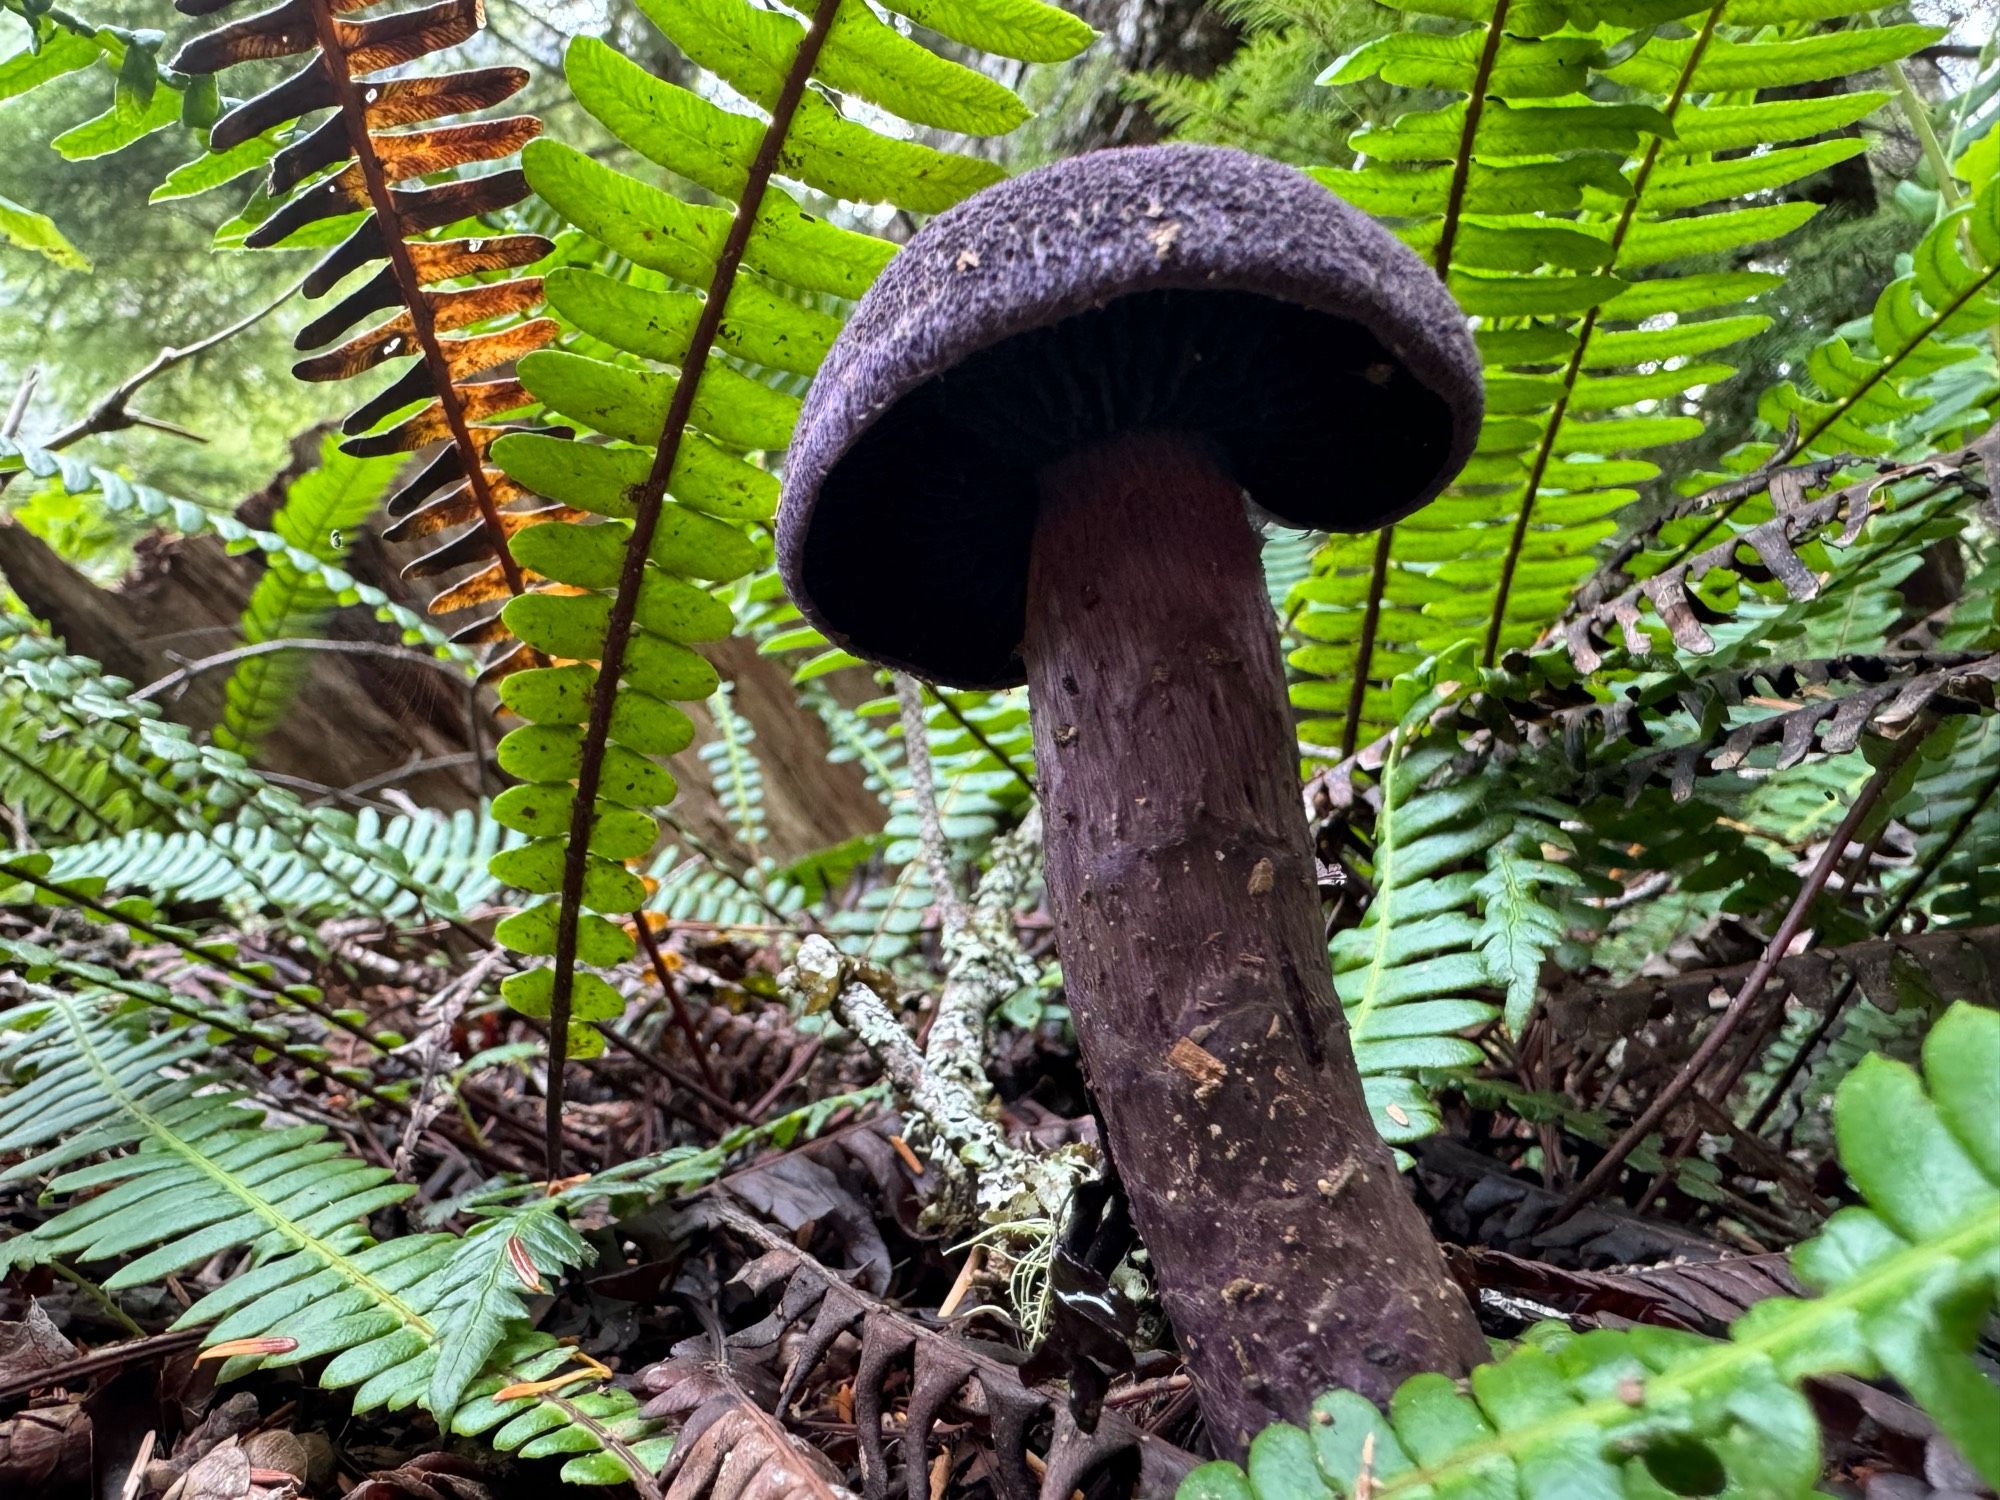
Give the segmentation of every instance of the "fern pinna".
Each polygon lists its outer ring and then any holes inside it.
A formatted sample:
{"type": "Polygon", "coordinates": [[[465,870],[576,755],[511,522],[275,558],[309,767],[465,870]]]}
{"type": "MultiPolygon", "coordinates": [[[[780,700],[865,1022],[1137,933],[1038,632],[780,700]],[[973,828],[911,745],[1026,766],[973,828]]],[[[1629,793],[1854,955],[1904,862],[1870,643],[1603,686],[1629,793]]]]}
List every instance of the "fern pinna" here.
{"type": "MultiPolygon", "coordinates": [[[[652,809],[674,796],[674,780],[650,759],[689,744],[692,726],[672,702],[708,699],[719,679],[692,646],[728,633],[730,613],[690,580],[720,582],[749,574],[766,555],[742,530],[770,522],[777,482],[752,456],[785,447],[798,404],[780,385],[817,369],[839,320],[824,309],[857,299],[894,250],[889,242],[829,223],[772,182],[781,175],[826,196],[932,212],[996,178],[992,163],[885,135],[847,117],[812,81],[919,125],[977,135],[1001,134],[1027,118],[1026,106],[1003,85],[910,39],[859,0],[822,0],[790,14],[734,0],[643,0],[640,7],[690,61],[762,113],[741,113],[661,79],[587,37],[570,45],[565,70],[577,101],[637,154],[735,206],[693,205],[556,142],[536,141],[522,155],[529,184],[572,224],[637,270],[627,281],[579,268],[550,276],[550,305],[611,348],[612,358],[545,350],[520,361],[520,380],[542,405],[613,440],[603,445],[566,443],[548,434],[513,434],[494,444],[493,457],[513,481],[599,523],[526,526],[511,542],[516,566],[557,586],[513,600],[502,613],[507,628],[559,663],[511,674],[502,684],[503,702],[529,722],[501,742],[501,766],[524,782],[499,799],[495,814],[530,837],[495,873],[550,902],[528,907],[500,930],[515,950],[553,960],[509,979],[510,1001],[551,1019],[557,1052],[549,1111],[551,1152],[556,1151],[562,1054],[603,1045],[586,1023],[618,1013],[623,1003],[607,981],[576,966],[617,964],[633,942],[611,919],[639,908],[646,889],[624,864],[652,842],[652,809]]],[[[971,0],[905,0],[894,8],[959,44],[1032,61],[1072,56],[1090,38],[1087,26],[1038,0],[996,7],[971,0]]]]}
{"type": "Polygon", "coordinates": [[[1880,1056],[1866,1058],[1838,1088],[1833,1117],[1842,1161],[1866,1205],[1839,1210],[1792,1258],[1795,1272],[1818,1296],[1761,1300],[1731,1326],[1726,1342],[1654,1325],[1576,1333],[1560,1325],[1537,1325],[1510,1354],[1473,1371],[1468,1386],[1435,1374],[1415,1377],[1398,1389],[1386,1412],[1347,1391],[1321,1397],[1309,1427],[1272,1426],[1253,1441],[1245,1469],[1218,1463],[1193,1472],[1179,1489],[1180,1500],[1321,1500],[1330,1495],[1388,1497],[1601,1495],[1738,1494],[1779,1499],[1820,1493],[1819,1423],[1798,1382],[1835,1373],[1896,1379],[1988,1483],[2000,1482],[2000,1392],[1980,1370],[1971,1351],[2000,1284],[2000,1016],[1960,1003],[1938,1021],[1923,1045],[1923,1073],[1880,1056]]]}
{"type": "MultiPolygon", "coordinates": [[[[267,192],[280,201],[245,237],[248,249],[282,245],[302,231],[348,231],[304,280],[305,295],[322,298],[352,273],[383,261],[380,269],[298,332],[301,350],[324,346],[370,316],[394,308],[391,317],[294,367],[303,380],[344,380],[403,357],[416,362],[346,419],[347,451],[361,457],[408,454],[442,441],[446,446],[388,504],[408,536],[467,528],[414,566],[421,576],[486,561],[431,605],[439,613],[522,592],[523,580],[503,541],[526,520],[515,507],[525,494],[487,463],[499,419],[532,403],[513,374],[491,375],[557,336],[553,319],[528,316],[541,302],[540,278],[475,279],[539,262],[552,246],[538,235],[486,233],[476,221],[519,203],[529,191],[518,168],[463,174],[457,169],[507,159],[541,131],[529,115],[444,124],[430,122],[499,105],[527,83],[525,69],[495,66],[440,75],[375,76],[463,43],[484,24],[484,0],[449,0],[354,22],[341,17],[364,7],[353,0],[290,0],[269,10],[223,25],[186,43],[173,61],[178,69],[206,76],[240,63],[306,55],[305,64],[266,92],[223,113],[209,134],[210,152],[224,155],[322,111],[333,111],[316,126],[296,128],[271,158],[267,192]],[[446,172],[457,174],[430,186],[397,185],[446,172]],[[418,411],[379,431],[380,424],[418,402],[418,411]]],[[[234,8],[239,0],[176,0],[185,14],[208,15],[234,8]]]]}
{"type": "MultiPolygon", "coordinates": [[[[1478,320],[1487,373],[1487,421],[1479,452],[1453,494],[1379,537],[1333,539],[1298,590],[1297,704],[1311,716],[1305,736],[1347,752],[1389,725],[1381,683],[1461,639],[1478,641],[1483,663],[1532,640],[1590,571],[1592,550],[1616,529],[1615,514],[1661,471],[1648,452],[1701,433],[1681,399],[1734,374],[1716,355],[1770,324],[1768,315],[1739,308],[1783,279],[1763,270],[1712,269],[1717,258],[1767,246],[1814,215],[1812,202],[1759,200],[1863,149],[1859,138],[1811,139],[1845,130],[1884,104],[1886,93],[1839,91],[1808,98],[1762,98],[1763,91],[1825,84],[1912,53],[1941,34],[1934,27],[1853,25],[1824,32],[1776,0],[1567,5],[1528,0],[1399,0],[1396,8],[1443,20],[1442,29],[1407,29],[1365,44],[1327,69],[1323,82],[1346,87],[1372,80],[1460,97],[1440,108],[1414,109],[1352,137],[1366,165],[1316,175],[1357,204],[1397,220],[1478,320]]],[[[1812,18],[1863,16],[1871,7],[1858,3],[1812,7],[1812,18]]]]}

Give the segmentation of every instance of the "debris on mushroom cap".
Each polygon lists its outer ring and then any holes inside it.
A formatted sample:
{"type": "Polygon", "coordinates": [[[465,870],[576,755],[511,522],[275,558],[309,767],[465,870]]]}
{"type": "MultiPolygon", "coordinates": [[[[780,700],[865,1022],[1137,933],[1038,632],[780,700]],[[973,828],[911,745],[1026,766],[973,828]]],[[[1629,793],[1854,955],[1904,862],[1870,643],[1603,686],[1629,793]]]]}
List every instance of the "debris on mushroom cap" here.
{"type": "Polygon", "coordinates": [[[860,654],[947,684],[984,687],[1019,683],[1024,584],[1036,510],[1036,474],[1054,458],[1120,432],[1163,427],[1203,437],[1262,510],[1293,526],[1362,532],[1396,520],[1433,498],[1471,455],[1483,410],[1479,363],[1461,311],[1423,262],[1380,226],[1295,169],[1227,148],[1171,146],[1093,152],[997,185],[932,221],[905,248],[860,303],[812,387],[791,449],[779,522],[779,562],[792,599],[831,638],[860,654]]]}

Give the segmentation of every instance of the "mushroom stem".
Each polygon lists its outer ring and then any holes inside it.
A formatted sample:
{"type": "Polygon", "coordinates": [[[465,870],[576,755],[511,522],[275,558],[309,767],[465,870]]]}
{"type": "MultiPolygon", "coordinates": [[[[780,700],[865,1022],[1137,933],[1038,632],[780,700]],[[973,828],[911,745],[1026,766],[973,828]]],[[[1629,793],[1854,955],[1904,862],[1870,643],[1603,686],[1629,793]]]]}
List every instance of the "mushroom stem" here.
{"type": "Polygon", "coordinates": [[[1044,470],[1027,594],[1026,662],[1046,832],[1047,882],[1071,1010],[1090,1081],[1167,1309],[1194,1372],[1215,1447],[1239,1457],[1254,1432],[1275,1419],[1305,1420],[1313,1397],[1337,1385],[1379,1400],[1418,1371],[1461,1373],[1485,1354],[1477,1324],[1370,1119],[1330,975],[1275,626],[1242,491],[1198,439],[1143,431],[1082,450],[1044,470]]]}

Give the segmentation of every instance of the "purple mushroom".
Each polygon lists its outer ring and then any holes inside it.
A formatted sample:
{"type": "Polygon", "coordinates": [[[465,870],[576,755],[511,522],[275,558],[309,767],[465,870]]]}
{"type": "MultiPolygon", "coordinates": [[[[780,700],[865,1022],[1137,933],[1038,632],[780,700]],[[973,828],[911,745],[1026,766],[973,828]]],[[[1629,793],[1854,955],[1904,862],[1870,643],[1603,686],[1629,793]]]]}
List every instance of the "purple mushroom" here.
{"type": "Polygon", "coordinates": [[[858,306],[810,392],[787,467],[778,552],[790,597],[829,637],[862,656],[953,687],[1028,684],[1046,829],[1047,880],[1070,1005],[1094,1097],[1218,1449],[1235,1453],[1270,1419],[1301,1419],[1316,1392],[1337,1384],[1380,1398],[1414,1371],[1463,1369],[1485,1354],[1476,1324],[1371,1121],[1332,987],[1277,635],[1246,501],[1293,526],[1355,532],[1390,524],[1435,497],[1471,454],[1483,412],[1479,365],[1460,310],[1423,263],[1379,226],[1297,171],[1229,149],[1160,146],[1093,153],[1004,182],[935,219],[913,238],[858,306]]]}

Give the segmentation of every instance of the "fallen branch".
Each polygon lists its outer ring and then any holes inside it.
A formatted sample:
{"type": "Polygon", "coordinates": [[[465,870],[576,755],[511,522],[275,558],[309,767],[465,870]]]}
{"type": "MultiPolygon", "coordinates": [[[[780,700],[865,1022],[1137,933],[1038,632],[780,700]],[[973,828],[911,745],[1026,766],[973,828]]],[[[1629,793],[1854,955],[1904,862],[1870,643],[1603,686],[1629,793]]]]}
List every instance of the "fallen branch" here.
{"type": "Polygon", "coordinates": [[[1087,1164],[1071,1152],[1044,1157],[1012,1147],[996,1120],[984,1064],[987,1017],[992,1008],[1036,976],[1013,936],[1013,914],[1035,870],[1041,827],[1038,811],[995,844],[991,865],[976,890],[963,926],[945,935],[946,975],[927,1044],[920,1050],[890,1004],[897,998],[891,977],[875,966],[843,955],[822,935],[801,942],[794,964],[780,976],[780,988],[809,1013],[832,1010],[882,1068],[911,1123],[909,1132],[939,1176],[941,1190],[928,1211],[931,1217],[961,1224],[975,1215],[989,1222],[1058,1216],[1087,1164]]]}

